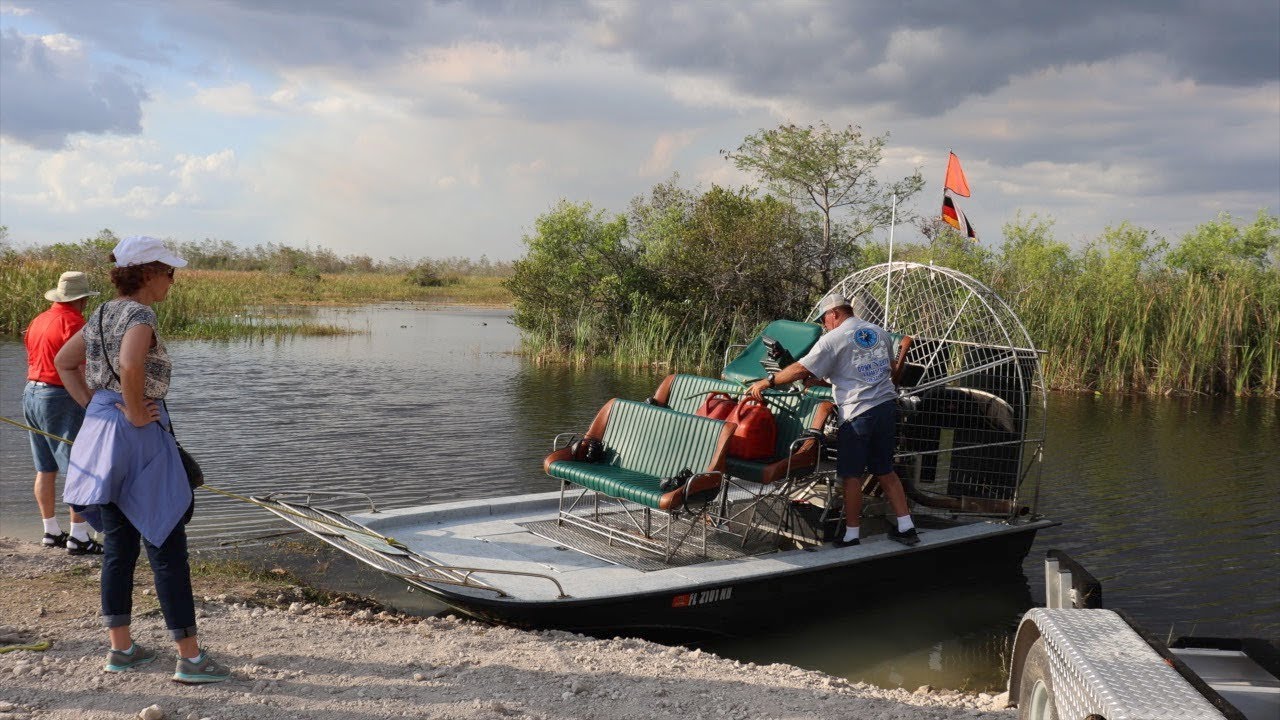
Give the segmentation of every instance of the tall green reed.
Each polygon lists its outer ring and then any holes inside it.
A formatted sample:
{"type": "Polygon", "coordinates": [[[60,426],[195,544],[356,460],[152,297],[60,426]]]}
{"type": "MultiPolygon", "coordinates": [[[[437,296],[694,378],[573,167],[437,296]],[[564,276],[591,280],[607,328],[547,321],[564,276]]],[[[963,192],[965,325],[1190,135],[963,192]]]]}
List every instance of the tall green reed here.
{"type": "MultiPolygon", "coordinates": [[[[162,336],[174,338],[232,339],[237,338],[263,339],[305,335],[330,335],[351,333],[350,329],[298,317],[289,309],[299,305],[340,305],[403,301],[498,306],[510,303],[510,295],[497,277],[466,277],[447,287],[419,287],[406,282],[404,274],[360,273],[325,275],[247,271],[179,270],[168,298],[155,306],[162,336]]],[[[61,271],[79,268],[13,253],[0,257],[0,336],[14,337],[20,335],[32,318],[49,306],[43,292],[55,286],[61,271]]],[[[106,263],[82,269],[90,274],[92,287],[103,294],[90,301],[89,312],[100,302],[115,296],[106,263]]]]}

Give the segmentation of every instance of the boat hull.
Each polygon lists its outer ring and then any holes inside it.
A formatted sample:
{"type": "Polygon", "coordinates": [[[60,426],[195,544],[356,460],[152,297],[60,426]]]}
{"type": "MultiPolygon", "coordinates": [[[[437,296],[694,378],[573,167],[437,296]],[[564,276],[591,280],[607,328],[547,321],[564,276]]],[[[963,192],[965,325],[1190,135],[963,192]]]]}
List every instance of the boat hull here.
{"type": "MultiPolygon", "coordinates": [[[[833,604],[855,606],[901,593],[949,584],[1018,575],[1041,523],[959,543],[914,548],[911,552],[871,557],[855,563],[811,568],[730,582],[690,583],[687,587],[623,596],[538,602],[500,598],[479,597],[440,586],[419,586],[457,612],[485,621],[525,628],[557,629],[595,635],[678,635],[737,636],[773,624],[786,622],[798,612],[810,612],[833,604]]],[[[827,546],[818,552],[840,552],[827,546]]]]}

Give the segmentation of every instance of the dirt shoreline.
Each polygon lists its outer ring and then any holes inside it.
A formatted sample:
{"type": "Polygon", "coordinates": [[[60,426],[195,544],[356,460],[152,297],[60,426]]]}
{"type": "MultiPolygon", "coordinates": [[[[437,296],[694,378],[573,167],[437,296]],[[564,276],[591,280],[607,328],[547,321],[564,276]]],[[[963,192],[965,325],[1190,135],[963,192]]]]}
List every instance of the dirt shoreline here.
{"type": "Polygon", "coordinates": [[[98,561],[41,549],[32,541],[0,537],[0,646],[48,640],[49,650],[0,652],[0,720],[134,718],[157,704],[163,718],[227,720],[453,718],[470,720],[626,718],[948,720],[962,718],[1011,719],[1014,711],[1002,710],[1004,698],[947,691],[888,690],[782,664],[744,664],[699,651],[631,639],[602,640],[559,631],[528,632],[449,617],[422,618],[389,612],[362,598],[334,595],[292,584],[289,577],[234,567],[198,566],[195,581],[202,644],[234,670],[230,682],[192,688],[171,682],[173,646],[165,636],[144,558],[135,597],[135,639],[160,651],[158,661],[140,670],[118,674],[102,672],[106,636],[98,621],[98,561]]]}

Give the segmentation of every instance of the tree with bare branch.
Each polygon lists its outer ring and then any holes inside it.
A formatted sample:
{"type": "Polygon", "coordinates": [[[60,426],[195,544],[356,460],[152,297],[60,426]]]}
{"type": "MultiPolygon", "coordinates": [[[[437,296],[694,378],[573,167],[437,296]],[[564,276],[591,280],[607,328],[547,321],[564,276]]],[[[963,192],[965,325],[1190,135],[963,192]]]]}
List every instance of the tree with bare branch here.
{"type": "Polygon", "coordinates": [[[721,152],[741,170],[754,172],[761,176],[772,190],[801,205],[814,204],[822,215],[823,234],[817,260],[815,286],[821,289],[830,288],[841,263],[850,265],[856,256],[858,244],[876,230],[890,224],[892,196],[897,194],[899,206],[922,189],[924,182],[919,170],[893,183],[882,184],[875,176],[889,134],[865,138],[860,127],[853,125],[834,130],[822,121],[817,127],[786,124],[748,136],[737,150],[721,152]],[[837,224],[832,214],[842,208],[847,209],[848,221],[837,224]]]}

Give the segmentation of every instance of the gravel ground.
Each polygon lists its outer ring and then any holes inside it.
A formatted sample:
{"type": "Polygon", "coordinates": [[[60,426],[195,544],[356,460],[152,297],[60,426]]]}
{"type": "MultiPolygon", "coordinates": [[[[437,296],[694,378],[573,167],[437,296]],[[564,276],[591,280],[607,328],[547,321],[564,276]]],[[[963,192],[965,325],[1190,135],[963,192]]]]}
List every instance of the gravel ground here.
{"type": "Polygon", "coordinates": [[[29,542],[0,537],[0,645],[49,640],[49,650],[0,653],[0,720],[126,718],[165,718],[227,720],[434,718],[486,719],[551,718],[749,718],[897,720],[971,718],[1012,720],[1003,698],[924,688],[913,692],[884,689],[782,664],[744,664],[699,651],[633,639],[602,640],[558,631],[529,632],[448,617],[420,618],[387,612],[360,598],[325,596],[297,586],[258,577],[198,576],[196,586],[202,645],[234,670],[232,679],[221,684],[190,687],[171,682],[174,656],[146,576],[140,575],[135,603],[135,639],[160,651],[158,661],[142,669],[118,674],[102,671],[107,639],[97,617],[97,562],[42,549],[29,542]]]}

